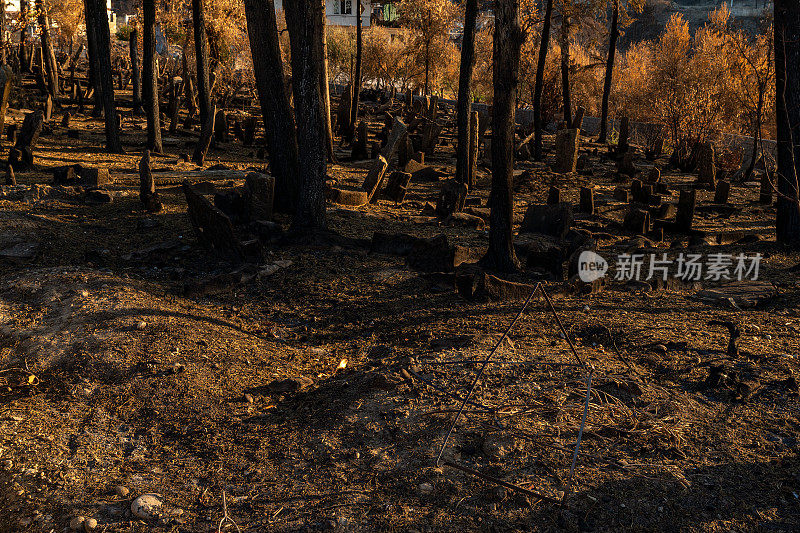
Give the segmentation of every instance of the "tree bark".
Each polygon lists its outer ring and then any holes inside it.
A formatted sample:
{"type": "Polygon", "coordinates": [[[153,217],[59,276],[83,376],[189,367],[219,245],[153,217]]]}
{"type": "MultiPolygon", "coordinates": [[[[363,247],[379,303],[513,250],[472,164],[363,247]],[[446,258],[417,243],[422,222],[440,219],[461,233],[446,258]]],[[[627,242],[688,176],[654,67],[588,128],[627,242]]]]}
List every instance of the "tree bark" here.
{"type": "Polygon", "coordinates": [[[323,26],[323,66],[321,70],[321,77],[320,81],[321,87],[321,91],[324,107],[326,134],[326,150],[329,163],[337,163],[334,151],[334,139],[331,112],[329,72],[327,37],[327,33],[326,26],[323,26]]]}
{"type": "Polygon", "coordinates": [[[133,85],[133,111],[136,115],[142,113],[141,71],[138,52],[139,36],[138,29],[133,29],[130,34],[129,45],[129,51],[131,66],[131,73],[133,85]]]}
{"type": "Polygon", "coordinates": [[[362,65],[363,43],[363,33],[361,13],[362,0],[357,0],[356,4],[357,8],[356,35],[356,51],[355,72],[353,82],[353,99],[352,101],[350,122],[348,130],[352,137],[352,133],[355,129],[358,118],[358,110],[362,79],[362,65]]]}
{"type": "Polygon", "coordinates": [[[58,67],[57,67],[50,34],[50,20],[47,11],[47,6],[44,0],[37,0],[38,16],[38,21],[42,51],[42,63],[44,77],[47,83],[47,89],[54,101],[58,95],[58,67]]]}
{"type": "Polygon", "coordinates": [[[245,0],[245,11],[255,76],[264,123],[271,170],[276,179],[275,188],[275,206],[278,210],[293,212],[297,205],[300,186],[300,172],[296,129],[284,80],[283,65],[275,9],[273,0],[245,0]]]}
{"type": "Polygon", "coordinates": [[[513,205],[512,179],[514,164],[514,133],[516,102],[521,47],[524,41],[524,33],[520,27],[518,16],[519,0],[494,0],[495,26],[493,46],[493,75],[494,97],[492,115],[492,180],[490,200],[490,219],[489,246],[486,256],[481,260],[484,266],[502,272],[512,272],[519,269],[519,262],[516,256],[513,244],[513,205]]]}
{"type": "Polygon", "coordinates": [[[156,61],[155,38],[155,0],[142,0],[143,12],[143,97],[147,119],[147,148],[154,153],[163,153],[161,134],[159,97],[158,90],[158,75],[156,61]]]}
{"type": "Polygon", "coordinates": [[[620,0],[614,0],[612,18],[609,41],[609,47],[607,59],[601,110],[600,136],[597,142],[605,143],[607,139],[607,130],[608,114],[610,95],[612,84],[616,47],[619,32],[618,29],[618,21],[620,5],[619,4],[620,0]]]}
{"type": "Polygon", "coordinates": [[[26,21],[29,11],[29,0],[20,0],[20,19],[22,22],[20,33],[19,53],[20,72],[29,72],[27,48],[28,32],[26,21]]]}
{"type": "Polygon", "coordinates": [[[465,14],[459,75],[459,82],[457,104],[457,136],[456,179],[462,183],[469,183],[470,131],[471,91],[471,83],[475,61],[475,45],[474,41],[478,7],[478,0],[466,0],[465,14]]]}
{"type": "Polygon", "coordinates": [[[561,50],[561,67],[562,89],[562,95],[564,119],[569,128],[572,122],[571,105],[571,96],[569,72],[570,52],[570,39],[569,35],[570,31],[570,24],[568,16],[562,12],[561,29],[561,40],[560,44],[561,50]]]}
{"type": "Polygon", "coordinates": [[[542,132],[543,128],[542,119],[542,99],[545,65],[546,67],[546,58],[549,47],[550,34],[553,5],[553,0],[547,0],[545,16],[543,23],[536,73],[533,105],[534,109],[534,159],[541,162],[543,149],[542,132]]]}
{"type": "Polygon", "coordinates": [[[192,9],[194,33],[197,79],[198,85],[198,101],[201,125],[201,132],[200,139],[194,150],[193,161],[202,166],[208,146],[204,139],[211,138],[212,132],[207,130],[208,126],[213,128],[213,121],[208,115],[212,113],[209,74],[209,65],[208,42],[206,30],[204,7],[203,0],[192,0],[192,9]]]}
{"type": "Polygon", "coordinates": [[[96,26],[94,23],[90,23],[94,18],[95,4],[93,0],[84,0],[86,31],[88,54],[89,74],[88,72],[89,85],[93,90],[94,108],[91,115],[97,117],[102,113],[103,105],[101,98],[102,91],[100,86],[99,77],[98,50],[96,26]]]}
{"type": "Polygon", "coordinates": [[[777,180],[778,198],[776,224],[776,234],[778,242],[789,244],[795,247],[800,246],[800,199],[798,181],[800,174],[800,71],[797,67],[800,62],[800,4],[795,0],[774,0],[774,10],[776,98],[777,138],[777,159],[778,167],[777,180]]]}
{"type": "Polygon", "coordinates": [[[319,86],[320,70],[322,63],[322,39],[325,21],[324,4],[323,0],[296,0],[284,4],[286,22],[290,34],[295,111],[299,151],[303,154],[299,168],[302,181],[297,209],[294,216],[293,227],[297,230],[327,229],[324,192],[327,169],[325,145],[324,112],[319,86]]]}
{"type": "MultiPolygon", "coordinates": [[[[104,119],[106,138],[106,147],[109,152],[118,153],[123,152],[120,140],[116,113],[116,109],[110,52],[110,33],[105,1],[101,0],[87,0],[87,4],[91,4],[91,10],[87,12],[87,33],[93,33],[95,41],[95,71],[97,82],[96,93],[99,88],[102,107],[105,115],[104,119]]],[[[47,53],[43,51],[46,58],[47,53]]]]}

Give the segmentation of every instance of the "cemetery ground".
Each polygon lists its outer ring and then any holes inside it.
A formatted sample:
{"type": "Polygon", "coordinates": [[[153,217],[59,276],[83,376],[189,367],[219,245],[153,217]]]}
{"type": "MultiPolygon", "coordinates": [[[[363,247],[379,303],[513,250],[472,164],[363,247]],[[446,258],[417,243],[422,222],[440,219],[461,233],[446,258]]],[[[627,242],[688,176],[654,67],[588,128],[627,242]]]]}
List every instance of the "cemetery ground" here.
{"type": "MultiPolygon", "coordinates": [[[[604,147],[582,139],[583,169],[570,175],[551,172],[552,149],[544,164],[518,161],[514,200],[517,231],[529,204],[545,204],[552,184],[561,188],[561,200],[577,205],[580,186],[594,186],[595,215],[576,213],[573,229],[591,232],[599,254],[684,252],[763,254],[758,290],[747,296],[710,281],[667,285],[608,280],[599,292],[555,276],[529,257],[566,245],[562,239],[522,233],[515,238],[524,270],[512,280],[530,285],[541,279],[580,359],[595,367],[587,405],[586,367],[579,366],[544,299],[534,297],[494,356],[449,440],[446,459],[533,492],[507,487],[435,461],[444,437],[479,367],[523,305],[524,297],[466,299],[455,287],[451,248],[443,255],[441,242],[391,238],[380,245],[374,233],[430,239],[443,234],[461,256],[479,258],[489,240],[478,219],[486,215],[490,173],[481,165],[464,209],[474,215],[441,221],[434,211],[443,181],[413,179],[402,203],[384,199],[357,208],[328,203],[329,234],[301,242],[272,225],[262,226],[260,259],[234,264],[197,244],[181,183],[185,177],[205,193],[243,185],[246,170],[265,166],[256,149],[231,138],[211,149],[202,177],[179,154],[191,152],[198,132],[165,134],[165,156],[153,156],[151,166],[164,210],[147,214],[139,200],[139,166],[145,134],[143,117],[126,118],[122,136],[126,155],[102,152],[103,122],[79,114],[72,117],[76,139],[67,136],[58,111],[34,152],[34,169],[16,174],[18,188],[4,186],[0,206],[0,531],[61,531],[71,525],[108,531],[234,531],[226,516],[244,531],[448,531],[569,530],[796,531],[800,526],[798,385],[800,334],[799,256],[774,243],[774,206],[760,204],[758,185],[733,183],[727,206],[713,204],[714,191],[697,190],[694,236],[668,231],[661,242],[632,233],[620,225],[629,205],[613,192],[632,183],[619,176],[604,147]],[[107,167],[113,180],[101,194],[52,184],[54,166],[107,167]],[[131,502],[143,494],[158,494],[148,519],[132,515],[131,502]],[[733,322],[740,333],[737,356],[728,353],[729,331],[712,321],[733,322]],[[586,422],[571,484],[570,467],[586,404],[586,422]],[[720,298],[700,290],[723,287],[720,298]]],[[[336,187],[359,189],[373,161],[348,161],[349,150],[336,148],[340,163],[328,167],[336,187]]],[[[455,173],[452,124],[426,163],[448,178],[455,173]]],[[[668,169],[665,156],[657,160],[672,203],[697,177],[668,169]]],[[[5,123],[22,123],[22,114],[10,112],[5,123]]],[[[279,213],[274,219],[286,230],[291,219],[279,213]]],[[[383,119],[369,115],[374,137],[383,119]]],[[[651,163],[637,157],[643,175],[651,163]]]]}

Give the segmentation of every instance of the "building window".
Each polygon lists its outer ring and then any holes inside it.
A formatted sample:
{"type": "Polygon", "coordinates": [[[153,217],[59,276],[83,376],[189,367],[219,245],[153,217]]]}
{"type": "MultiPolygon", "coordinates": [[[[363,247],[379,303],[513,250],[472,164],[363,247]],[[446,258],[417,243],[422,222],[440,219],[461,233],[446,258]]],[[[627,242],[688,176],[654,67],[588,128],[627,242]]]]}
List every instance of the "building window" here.
{"type": "Polygon", "coordinates": [[[352,14],[352,0],[334,0],[333,5],[334,3],[334,14],[348,15],[352,14]]]}

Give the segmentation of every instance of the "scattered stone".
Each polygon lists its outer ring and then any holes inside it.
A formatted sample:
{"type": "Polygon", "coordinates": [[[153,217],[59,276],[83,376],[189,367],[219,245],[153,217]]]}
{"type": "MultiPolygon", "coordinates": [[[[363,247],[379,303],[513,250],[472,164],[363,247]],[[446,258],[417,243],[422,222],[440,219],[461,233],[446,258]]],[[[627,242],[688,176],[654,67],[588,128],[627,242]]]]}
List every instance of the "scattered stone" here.
{"type": "Polygon", "coordinates": [[[272,220],[273,216],[273,210],[275,179],[271,176],[256,172],[251,172],[246,177],[247,197],[246,195],[248,221],[262,220],[267,221],[272,220]]]}
{"type": "Polygon", "coordinates": [[[466,197],[468,191],[466,185],[454,179],[451,179],[444,182],[441,189],[437,200],[436,209],[436,214],[441,217],[444,218],[456,213],[463,211],[466,197]]]}
{"type": "Polygon", "coordinates": [[[426,483],[421,483],[418,487],[419,493],[424,496],[428,496],[434,493],[434,488],[432,484],[425,482],[426,483]]]}
{"type": "Polygon", "coordinates": [[[87,533],[96,529],[98,524],[97,520],[93,518],[89,518],[84,521],[84,529],[87,533]]]}
{"type": "Polygon", "coordinates": [[[730,182],[721,180],[717,183],[715,193],[714,199],[714,203],[721,204],[726,204],[728,201],[731,187],[730,182]]]}
{"type": "MultiPolygon", "coordinates": [[[[128,488],[122,485],[118,485],[114,487],[114,491],[115,495],[121,498],[126,498],[129,494],[130,492],[128,488]]],[[[145,324],[142,321],[141,324],[145,324]]]]}
{"type": "Polygon", "coordinates": [[[388,167],[388,162],[382,155],[378,155],[377,159],[368,173],[363,183],[362,188],[367,194],[368,201],[372,201],[376,196],[377,191],[380,189],[385,174],[388,167]]]}
{"type": "Polygon", "coordinates": [[[77,531],[80,529],[82,529],[86,518],[82,516],[78,516],[71,519],[69,523],[69,528],[73,531],[77,531]]]}
{"type": "Polygon", "coordinates": [[[696,207],[696,189],[689,189],[687,190],[681,190],[678,205],[676,217],[676,227],[677,231],[687,233],[691,231],[696,207]]]}
{"type": "Polygon", "coordinates": [[[463,212],[457,212],[449,216],[444,220],[443,225],[451,227],[462,227],[474,229],[480,231],[484,230],[485,226],[485,222],[483,218],[463,212]]]}
{"type": "Polygon", "coordinates": [[[438,181],[441,179],[442,175],[431,167],[423,164],[412,158],[407,163],[404,168],[404,172],[411,174],[413,180],[418,182],[421,181],[438,181]]]}
{"type": "Polygon", "coordinates": [[[85,167],[81,166],[78,170],[78,174],[80,177],[80,185],[89,188],[101,188],[113,183],[107,168],[103,168],[85,167]]]}
{"type": "Polygon", "coordinates": [[[617,170],[620,174],[632,177],[638,173],[638,169],[635,164],[634,159],[635,154],[633,150],[627,149],[621,156],[617,163],[617,170]]]}
{"type": "Polygon", "coordinates": [[[518,283],[502,279],[487,273],[478,267],[468,266],[457,270],[455,280],[456,288],[460,296],[469,301],[505,301],[526,299],[533,292],[534,285],[518,283]]]}
{"type": "Polygon", "coordinates": [[[525,213],[523,221],[521,225],[520,231],[531,233],[539,233],[559,238],[564,238],[571,228],[574,218],[572,206],[569,203],[564,202],[554,205],[530,205],[525,213]]]}
{"type": "Polygon", "coordinates": [[[327,196],[330,201],[337,204],[354,207],[359,207],[369,203],[369,193],[363,190],[358,190],[338,188],[332,188],[327,191],[327,196]]]}
{"type": "Polygon", "coordinates": [[[111,203],[113,202],[113,198],[112,194],[108,191],[104,189],[94,189],[86,192],[86,203],[92,205],[98,205],[111,203]]]}
{"type": "Polygon", "coordinates": [[[428,239],[418,239],[407,256],[407,261],[410,267],[423,272],[453,272],[459,265],[472,259],[472,251],[468,248],[461,246],[449,246],[446,235],[441,235],[428,239]]]}
{"type": "Polygon", "coordinates": [[[275,380],[267,385],[267,389],[272,393],[278,394],[293,393],[309,387],[313,385],[313,380],[303,376],[295,378],[289,378],[281,380],[275,380]]]}
{"type": "Polygon", "coordinates": [[[385,196],[399,204],[404,201],[407,189],[412,177],[410,173],[399,171],[395,171],[389,176],[386,188],[385,189],[385,196]]]}
{"type": "Polygon", "coordinates": [[[235,260],[241,260],[243,256],[242,246],[235,234],[230,220],[226,215],[192,187],[187,180],[183,182],[183,189],[187,200],[188,210],[188,215],[200,244],[235,260]]]}
{"type": "Polygon", "coordinates": [[[39,250],[39,243],[24,242],[15,244],[0,251],[0,260],[6,260],[16,262],[23,262],[35,258],[39,250]]]}
{"type": "Polygon", "coordinates": [[[626,215],[623,222],[623,226],[626,230],[643,235],[649,231],[650,227],[650,214],[648,211],[641,209],[631,208],[626,215]]]}
{"type": "Polygon", "coordinates": [[[161,495],[149,493],[148,494],[144,494],[134,499],[130,506],[131,512],[135,517],[145,520],[157,519],[161,517],[162,506],[164,501],[161,495]]]}
{"type": "Polygon", "coordinates": [[[661,173],[658,167],[653,166],[648,172],[646,180],[648,184],[655,184],[660,182],[661,177],[661,173]]]}

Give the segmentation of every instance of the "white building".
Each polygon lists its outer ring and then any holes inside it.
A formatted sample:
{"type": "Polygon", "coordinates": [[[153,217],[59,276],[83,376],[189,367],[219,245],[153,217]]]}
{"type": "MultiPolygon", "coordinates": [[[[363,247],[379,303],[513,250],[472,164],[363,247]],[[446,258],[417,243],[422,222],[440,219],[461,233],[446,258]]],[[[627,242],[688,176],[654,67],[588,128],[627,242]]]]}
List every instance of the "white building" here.
{"type": "MultiPolygon", "coordinates": [[[[355,12],[357,8],[357,0],[326,0],[326,16],[328,25],[347,26],[356,26],[357,21],[355,12]]],[[[370,24],[370,15],[372,11],[371,4],[372,0],[362,0],[362,25],[367,28],[370,24]]],[[[282,0],[275,0],[275,7],[277,11],[282,11],[282,0]]]]}

